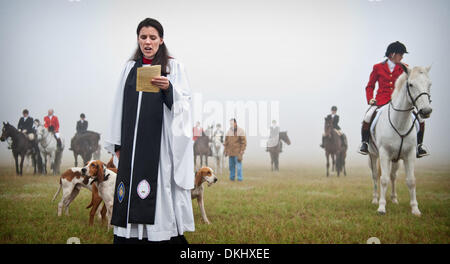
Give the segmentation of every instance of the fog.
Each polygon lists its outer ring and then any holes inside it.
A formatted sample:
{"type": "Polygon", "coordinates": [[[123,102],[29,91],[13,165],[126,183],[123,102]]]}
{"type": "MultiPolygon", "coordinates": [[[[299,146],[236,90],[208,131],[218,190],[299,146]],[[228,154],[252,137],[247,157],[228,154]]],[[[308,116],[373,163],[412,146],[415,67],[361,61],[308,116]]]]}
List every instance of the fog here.
{"type": "MultiPolygon", "coordinates": [[[[409,54],[405,54],[403,61],[411,66],[433,66],[430,75],[432,82],[433,115],[426,122],[425,143],[432,155],[419,160],[418,164],[445,164],[449,162],[450,151],[448,107],[450,75],[449,1],[384,0],[260,1],[202,1],[38,0],[0,0],[0,90],[0,121],[8,121],[16,126],[23,109],[29,109],[31,117],[42,120],[49,108],[53,108],[60,121],[60,131],[66,142],[64,161],[73,162],[72,152],[68,150],[80,113],[86,113],[90,129],[105,135],[113,93],[124,65],[136,48],[136,28],[139,22],[148,16],[158,19],[165,28],[165,41],[172,55],[186,66],[197,109],[203,109],[204,115],[194,117],[195,121],[212,117],[204,106],[215,104],[225,108],[221,120],[215,121],[228,126],[230,116],[226,115],[226,102],[239,102],[260,105],[275,103],[278,107],[278,120],[282,131],[287,131],[293,144],[284,147],[280,164],[320,164],[325,162],[324,152],[319,146],[323,129],[323,119],[330,111],[331,105],[336,105],[341,119],[340,125],[349,139],[348,164],[364,164],[367,158],[356,153],[360,140],[360,125],[366,108],[365,87],[374,64],[382,61],[387,44],[399,40],[407,46],[409,54]]],[[[244,162],[265,164],[269,163],[269,156],[261,146],[264,131],[258,131],[257,135],[249,136],[244,162]]],[[[0,146],[0,163],[13,166],[13,158],[4,141],[0,146]]],[[[255,122],[258,117],[250,116],[245,119],[255,122]]],[[[243,116],[237,116],[238,124],[242,125],[243,116]]],[[[102,150],[103,160],[108,158],[107,152],[102,150]]]]}

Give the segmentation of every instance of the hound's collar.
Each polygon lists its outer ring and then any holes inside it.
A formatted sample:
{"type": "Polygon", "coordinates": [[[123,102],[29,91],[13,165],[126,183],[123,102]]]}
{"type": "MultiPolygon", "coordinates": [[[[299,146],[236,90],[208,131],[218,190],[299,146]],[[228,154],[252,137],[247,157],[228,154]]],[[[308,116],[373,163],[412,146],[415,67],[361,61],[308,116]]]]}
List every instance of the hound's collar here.
{"type": "MultiPolygon", "coordinates": [[[[107,181],[109,178],[110,174],[109,173],[104,176],[104,181],[107,181]]],[[[94,182],[98,181],[98,180],[97,176],[90,184],[92,185],[94,182]]]]}

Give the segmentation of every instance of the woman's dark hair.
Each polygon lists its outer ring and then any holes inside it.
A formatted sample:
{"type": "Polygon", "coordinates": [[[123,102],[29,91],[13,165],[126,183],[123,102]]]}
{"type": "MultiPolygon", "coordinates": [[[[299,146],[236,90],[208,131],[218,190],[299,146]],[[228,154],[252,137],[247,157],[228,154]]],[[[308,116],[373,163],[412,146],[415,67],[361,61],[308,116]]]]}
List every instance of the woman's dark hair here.
{"type": "MultiPolygon", "coordinates": [[[[166,77],[168,73],[167,68],[169,64],[169,53],[164,41],[160,46],[153,59],[152,64],[155,65],[161,65],[161,74],[166,77]]],[[[139,34],[142,28],[147,27],[151,27],[155,28],[158,32],[160,38],[164,38],[164,31],[162,25],[156,20],[151,18],[147,18],[140,22],[137,28],[137,35],[139,38],[139,34]]],[[[132,60],[137,61],[142,60],[143,54],[138,43],[138,46],[132,59],[132,60]]]]}
{"type": "Polygon", "coordinates": [[[389,57],[392,53],[401,54],[403,54],[408,53],[405,45],[402,43],[398,41],[391,43],[387,48],[386,52],[385,53],[385,57],[389,57]]]}

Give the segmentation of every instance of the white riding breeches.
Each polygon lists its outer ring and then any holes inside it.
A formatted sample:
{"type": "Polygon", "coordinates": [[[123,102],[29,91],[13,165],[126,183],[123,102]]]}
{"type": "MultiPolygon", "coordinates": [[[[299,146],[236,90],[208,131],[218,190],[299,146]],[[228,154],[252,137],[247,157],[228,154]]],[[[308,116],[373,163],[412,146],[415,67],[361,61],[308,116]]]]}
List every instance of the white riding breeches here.
{"type": "Polygon", "coordinates": [[[372,105],[371,105],[366,112],[365,116],[364,117],[363,121],[367,123],[370,123],[371,119],[372,116],[375,111],[376,111],[377,107],[378,106],[372,105]]]}
{"type": "MultiPolygon", "coordinates": [[[[364,122],[369,123],[371,122],[371,119],[373,115],[377,108],[377,106],[370,106],[367,111],[364,117],[364,122]]],[[[423,122],[423,119],[419,116],[421,115],[417,115],[417,120],[415,123],[416,132],[420,130],[420,126],[419,124],[423,122]]],[[[411,113],[412,118],[414,121],[416,117],[414,113],[411,113]]]]}

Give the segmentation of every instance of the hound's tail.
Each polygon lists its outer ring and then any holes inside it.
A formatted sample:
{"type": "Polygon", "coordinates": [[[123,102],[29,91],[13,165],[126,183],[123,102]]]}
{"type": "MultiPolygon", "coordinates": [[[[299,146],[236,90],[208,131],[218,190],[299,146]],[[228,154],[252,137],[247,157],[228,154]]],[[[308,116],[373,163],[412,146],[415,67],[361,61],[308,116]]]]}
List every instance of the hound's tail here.
{"type": "Polygon", "coordinates": [[[61,178],[60,181],[59,187],[52,200],[52,203],[54,201],[60,192],[62,188],[61,178]]]}

